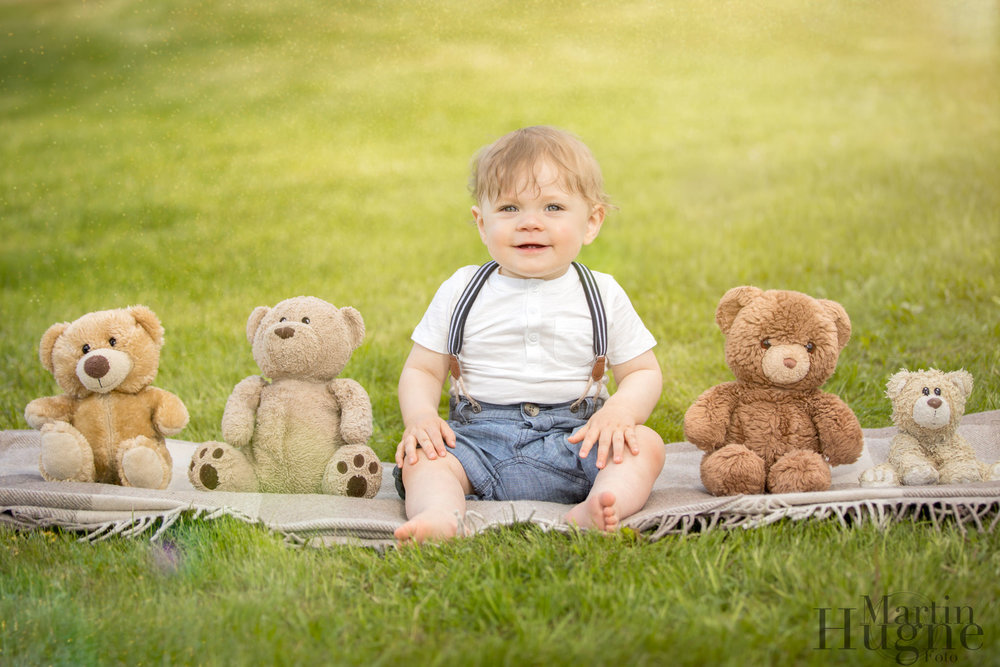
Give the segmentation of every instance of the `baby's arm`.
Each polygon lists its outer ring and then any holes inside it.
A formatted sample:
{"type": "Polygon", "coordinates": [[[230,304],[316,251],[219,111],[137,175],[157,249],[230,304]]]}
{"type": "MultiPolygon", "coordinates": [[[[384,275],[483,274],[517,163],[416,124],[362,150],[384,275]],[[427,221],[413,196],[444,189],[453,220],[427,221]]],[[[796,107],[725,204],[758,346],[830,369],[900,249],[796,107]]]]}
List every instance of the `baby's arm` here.
{"type": "Polygon", "coordinates": [[[401,467],[406,459],[412,464],[417,462],[417,447],[422,448],[429,459],[434,459],[447,454],[446,446],[455,447],[455,434],[438,413],[441,391],[449,371],[448,357],[423,347],[415,343],[401,373],[398,388],[398,397],[405,430],[398,446],[395,461],[401,467]]]}
{"type": "Polygon", "coordinates": [[[634,456],[639,453],[635,427],[644,423],[651,414],[659,399],[662,389],[662,375],[657,359],[651,349],[632,360],[613,366],[612,371],[617,383],[617,390],[583,427],[570,436],[569,441],[575,443],[582,442],[579,454],[583,459],[588,455],[594,444],[598,444],[597,468],[605,468],[610,447],[615,463],[622,463],[625,445],[634,456]]]}

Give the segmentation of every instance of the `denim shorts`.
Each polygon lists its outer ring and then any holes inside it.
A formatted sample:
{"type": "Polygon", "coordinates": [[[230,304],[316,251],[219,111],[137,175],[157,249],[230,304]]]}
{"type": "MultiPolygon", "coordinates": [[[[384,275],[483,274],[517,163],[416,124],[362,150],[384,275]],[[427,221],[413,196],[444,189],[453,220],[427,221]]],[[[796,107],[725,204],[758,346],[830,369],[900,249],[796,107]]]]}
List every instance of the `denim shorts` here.
{"type": "MultiPolygon", "coordinates": [[[[603,400],[588,397],[571,413],[570,403],[555,405],[527,403],[504,405],[482,403],[478,413],[466,399],[452,400],[449,423],[456,436],[456,447],[448,449],[448,455],[458,457],[470,482],[473,492],[466,498],[472,500],[535,500],[571,504],[582,502],[587,497],[599,471],[596,466],[598,446],[594,446],[585,460],[579,457],[580,444],[569,444],[568,437],[581,427],[603,405],[603,400]]],[[[405,498],[401,469],[397,466],[393,472],[399,496],[405,498]]]]}

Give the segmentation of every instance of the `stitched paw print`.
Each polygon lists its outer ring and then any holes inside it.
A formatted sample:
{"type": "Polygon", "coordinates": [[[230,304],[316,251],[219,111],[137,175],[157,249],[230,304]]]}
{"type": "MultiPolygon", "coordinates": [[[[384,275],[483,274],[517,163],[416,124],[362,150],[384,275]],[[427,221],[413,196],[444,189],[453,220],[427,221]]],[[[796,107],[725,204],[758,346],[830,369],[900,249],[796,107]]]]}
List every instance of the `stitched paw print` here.
{"type": "Polygon", "coordinates": [[[244,455],[238,450],[224,443],[218,442],[206,442],[195,451],[188,469],[188,478],[195,488],[208,491],[212,490],[250,492],[258,490],[258,482],[255,473],[244,455]]]}
{"type": "Polygon", "coordinates": [[[323,493],[362,498],[372,498],[378,493],[382,479],[382,464],[371,448],[365,445],[347,445],[338,449],[328,465],[323,480],[323,493]]]}

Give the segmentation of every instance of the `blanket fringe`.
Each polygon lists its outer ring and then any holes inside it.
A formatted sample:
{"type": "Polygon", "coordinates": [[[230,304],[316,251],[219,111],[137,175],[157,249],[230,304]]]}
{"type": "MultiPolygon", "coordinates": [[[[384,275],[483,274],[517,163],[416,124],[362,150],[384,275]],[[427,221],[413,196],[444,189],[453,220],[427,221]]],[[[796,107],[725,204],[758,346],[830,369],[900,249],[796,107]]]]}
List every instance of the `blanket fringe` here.
{"type": "Polygon", "coordinates": [[[820,503],[807,505],[786,505],[777,498],[751,498],[749,503],[735,508],[724,508],[701,512],[670,514],[626,525],[643,534],[651,542],[669,535],[683,535],[694,532],[705,532],[716,529],[750,529],[768,525],[787,519],[792,521],[836,519],[843,528],[869,523],[886,530],[891,524],[909,520],[914,523],[928,519],[937,531],[946,523],[953,521],[963,535],[970,526],[978,532],[992,532],[1000,522],[1000,499],[927,499],[909,498],[907,502],[867,500],[847,502],[820,503]]]}

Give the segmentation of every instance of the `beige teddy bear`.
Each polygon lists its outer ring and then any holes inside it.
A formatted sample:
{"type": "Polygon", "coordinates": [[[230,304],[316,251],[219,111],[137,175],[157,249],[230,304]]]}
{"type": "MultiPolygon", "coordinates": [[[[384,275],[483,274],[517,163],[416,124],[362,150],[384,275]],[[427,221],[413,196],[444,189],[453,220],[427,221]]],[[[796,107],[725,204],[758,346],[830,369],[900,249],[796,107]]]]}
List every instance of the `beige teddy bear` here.
{"type": "Polygon", "coordinates": [[[862,472],[859,481],[862,487],[883,487],[905,485],[953,484],[1000,479],[1000,463],[989,465],[978,461],[972,448],[956,430],[964,413],[965,403],[973,389],[973,376],[963,369],[947,373],[934,369],[911,372],[904,369],[889,378],[886,394],[892,402],[893,410],[892,418],[899,431],[892,441],[887,462],[862,472]]]}
{"type": "Polygon", "coordinates": [[[146,488],[164,488],[170,483],[172,462],[163,437],[178,434],[188,422],[188,413],[181,400],[169,392],[150,386],[157,373],[164,331],[155,314],[143,305],[129,308],[88,313],[72,323],[55,323],[43,335],[39,349],[40,362],[51,373],[65,393],[59,396],[34,399],[25,408],[25,418],[30,426],[42,432],[40,470],[44,479],[51,481],[99,482],[146,488]]]}
{"type": "Polygon", "coordinates": [[[337,377],[364,338],[364,323],[358,311],[350,307],[339,308],[316,297],[302,296],[284,300],[272,308],[261,306],[252,311],[246,327],[254,358],[265,377],[249,376],[236,385],[227,402],[222,419],[222,433],[225,443],[209,442],[197,448],[187,473],[194,487],[204,490],[287,493],[321,493],[371,498],[379,491],[382,477],[382,463],[367,443],[372,434],[372,410],[368,395],[357,381],[337,377]]]}

